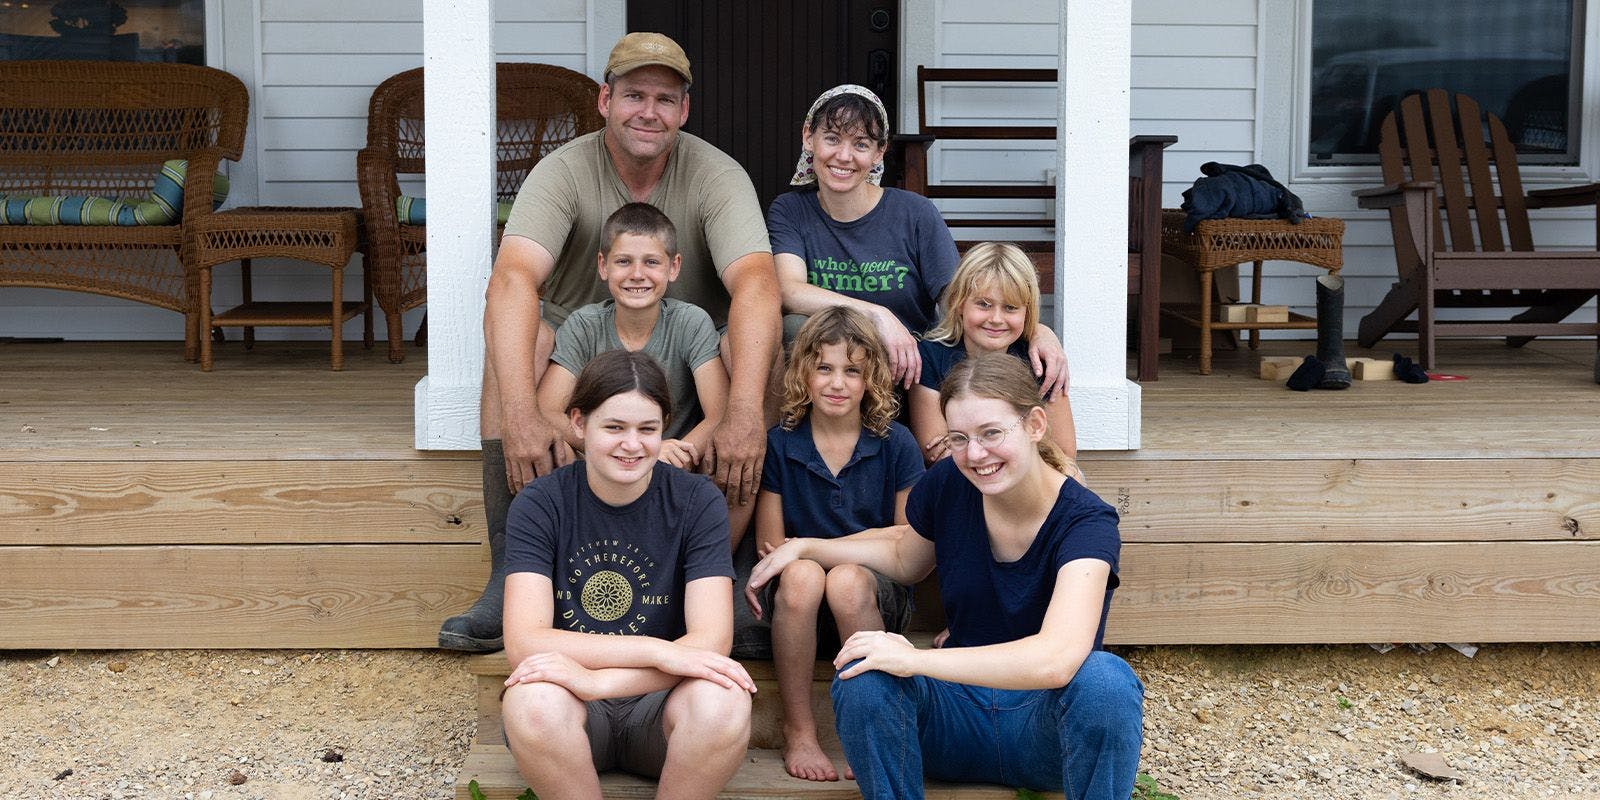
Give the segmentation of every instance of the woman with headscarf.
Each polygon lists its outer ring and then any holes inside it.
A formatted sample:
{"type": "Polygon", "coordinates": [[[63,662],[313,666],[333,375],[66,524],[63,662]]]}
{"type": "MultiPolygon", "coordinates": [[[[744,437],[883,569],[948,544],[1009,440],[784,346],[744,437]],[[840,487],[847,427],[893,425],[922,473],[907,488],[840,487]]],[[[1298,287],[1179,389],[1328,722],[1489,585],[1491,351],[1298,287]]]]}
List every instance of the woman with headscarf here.
{"type": "Polygon", "coordinates": [[[889,134],[888,115],[879,98],[867,88],[849,83],[826,91],[813,103],[802,128],[802,153],[790,183],[802,188],[776,198],[769,211],[768,225],[780,279],[785,318],[785,340],[791,339],[805,317],[831,305],[847,305],[870,318],[889,352],[893,379],[906,388],[916,384],[921,369],[916,337],[937,323],[939,299],[959,259],[953,238],[934,205],[921,195],[880,186],[889,134]]]}

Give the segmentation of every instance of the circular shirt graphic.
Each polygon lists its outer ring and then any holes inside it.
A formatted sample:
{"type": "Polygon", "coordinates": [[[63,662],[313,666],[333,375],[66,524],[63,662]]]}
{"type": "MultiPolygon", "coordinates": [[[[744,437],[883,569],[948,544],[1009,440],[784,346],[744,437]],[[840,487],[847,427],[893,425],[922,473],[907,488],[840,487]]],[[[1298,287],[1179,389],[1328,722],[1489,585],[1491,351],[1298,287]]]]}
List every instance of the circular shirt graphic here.
{"type": "Polygon", "coordinates": [[[580,598],[584,612],[597,621],[606,622],[614,621],[624,615],[633,604],[633,590],[628,580],[617,572],[606,570],[595,573],[586,580],[580,598]]]}

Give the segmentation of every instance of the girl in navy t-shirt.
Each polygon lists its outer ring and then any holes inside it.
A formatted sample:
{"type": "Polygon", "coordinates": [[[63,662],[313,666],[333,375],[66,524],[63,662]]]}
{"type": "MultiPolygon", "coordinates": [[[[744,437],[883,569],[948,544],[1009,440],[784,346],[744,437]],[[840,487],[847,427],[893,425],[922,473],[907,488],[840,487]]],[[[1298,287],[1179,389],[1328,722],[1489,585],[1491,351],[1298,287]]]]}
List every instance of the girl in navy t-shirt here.
{"type": "Polygon", "coordinates": [[[748,738],[753,680],[728,654],[732,640],[732,568],[725,501],[709,480],[661,462],[662,433],[672,417],[671,396],[663,370],[648,354],[618,349],[597,355],[582,368],[567,404],[568,421],[582,445],[586,458],[537,479],[517,494],[508,513],[504,625],[505,654],[512,669],[501,700],[507,741],[521,774],[535,792],[548,796],[562,789],[576,796],[600,796],[599,772],[617,770],[659,778],[663,795],[724,786],[742,762],[748,738]]]}
{"type": "MultiPolygon", "coordinates": [[[[835,538],[906,523],[905,506],[912,487],[925,471],[911,432],[893,420],[898,408],[885,349],[866,316],[843,306],[832,306],[810,317],[798,332],[785,374],[781,424],[770,429],[755,519],[758,545],[764,554],[795,537],[835,538]]],[[[811,704],[811,687],[820,638],[836,644],[859,630],[903,630],[910,613],[910,589],[868,568],[849,563],[826,571],[814,561],[797,560],[769,583],[752,612],[771,618],[774,664],[783,707],[784,763],[789,775],[810,780],[837,781],[838,773],[818,742],[811,704]]]]}
{"type": "Polygon", "coordinates": [[[999,783],[1042,791],[1063,791],[1075,800],[1124,800],[1132,791],[1141,744],[1143,687],[1126,662],[1100,649],[1106,611],[1117,580],[1119,542],[1116,512],[1069,476],[1073,465],[1049,438],[1049,421],[1032,375],[1021,360],[1002,354],[979,353],[954,366],[938,394],[952,458],[937,463],[912,490],[901,535],[831,540],[793,539],[770,553],[753,571],[746,594],[753,594],[791,563],[806,558],[828,567],[849,563],[863,564],[902,582],[915,583],[937,566],[951,637],[943,649],[917,649],[900,635],[878,631],[857,633],[846,641],[834,663],[839,671],[832,690],[839,737],[865,798],[921,798],[924,775],[954,781],[999,783]]]}

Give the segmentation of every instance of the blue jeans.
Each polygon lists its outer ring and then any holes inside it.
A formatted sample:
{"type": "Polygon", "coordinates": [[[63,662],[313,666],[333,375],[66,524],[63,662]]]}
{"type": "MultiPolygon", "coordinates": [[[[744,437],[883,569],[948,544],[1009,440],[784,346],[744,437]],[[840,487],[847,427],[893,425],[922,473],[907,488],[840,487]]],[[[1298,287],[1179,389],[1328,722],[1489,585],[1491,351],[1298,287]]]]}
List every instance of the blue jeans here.
{"type": "Polygon", "coordinates": [[[1069,800],[1127,800],[1133,788],[1141,748],[1143,685],[1126,662],[1109,652],[1091,652],[1066,688],[1047,690],[1000,690],[920,677],[900,678],[874,670],[843,681],[836,677],[831,690],[840,740],[864,798],[923,798],[923,776],[949,781],[994,783],[1042,791],[1064,791],[1069,800]]]}

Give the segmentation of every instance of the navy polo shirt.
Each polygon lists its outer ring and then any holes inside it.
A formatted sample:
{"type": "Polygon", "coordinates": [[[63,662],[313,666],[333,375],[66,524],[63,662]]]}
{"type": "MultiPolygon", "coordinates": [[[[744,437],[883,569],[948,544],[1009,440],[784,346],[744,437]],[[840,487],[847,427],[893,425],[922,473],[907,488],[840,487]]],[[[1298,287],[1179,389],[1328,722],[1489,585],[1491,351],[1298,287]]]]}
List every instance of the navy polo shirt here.
{"type": "MultiPolygon", "coordinates": [[[[930,340],[918,341],[919,354],[923,363],[918,384],[939,392],[943,380],[952,368],[966,358],[968,354],[963,343],[952,345],[930,340]]],[[[1028,354],[1029,342],[1020,338],[1005,351],[1020,359],[1032,369],[1028,354]]]]}
{"type": "Polygon", "coordinates": [[[1117,512],[1096,495],[1072,479],[1066,480],[1028,550],[1016,561],[1002,562],[994,558],[983,509],[983,496],[958,469],[949,457],[936,463],[913,490],[907,502],[907,518],[915,533],[934,543],[941,596],[951,634],[946,647],[982,646],[1016,640],[1039,633],[1061,566],[1083,557],[1103,560],[1111,566],[1093,648],[1102,649],[1106,615],[1119,580],[1117,573],[1120,544],[1117,512]]]}
{"type": "Polygon", "coordinates": [[[837,476],[832,473],[813,442],[810,416],[788,431],[777,425],[768,431],[761,489],[781,495],[785,537],[833,538],[894,524],[896,493],[915,484],[924,472],[922,457],[913,435],[902,424],[891,422],[887,437],[880,438],[863,428],[852,455],[837,476]]]}

